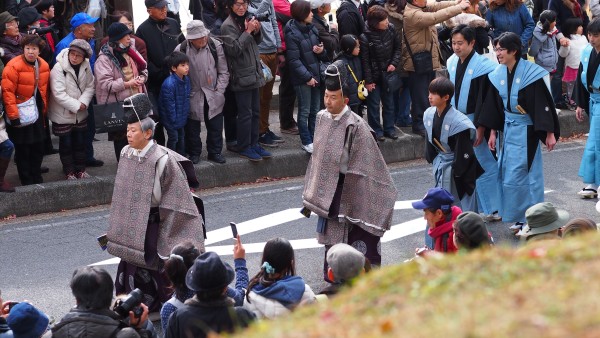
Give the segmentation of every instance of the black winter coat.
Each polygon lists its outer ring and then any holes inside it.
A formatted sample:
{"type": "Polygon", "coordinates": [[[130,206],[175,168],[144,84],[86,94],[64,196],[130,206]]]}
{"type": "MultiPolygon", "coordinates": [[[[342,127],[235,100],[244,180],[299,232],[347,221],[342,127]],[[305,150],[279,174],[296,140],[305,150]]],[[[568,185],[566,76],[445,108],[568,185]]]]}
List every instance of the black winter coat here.
{"type": "Polygon", "coordinates": [[[336,16],[338,24],[338,31],[340,36],[343,36],[347,34],[351,34],[358,37],[364,32],[365,28],[365,21],[367,9],[366,6],[361,3],[363,13],[362,16],[355,4],[350,0],[343,0],[340,5],[336,12],[336,16]]]}
{"type": "Polygon", "coordinates": [[[346,74],[342,79],[346,81],[348,89],[347,97],[349,98],[348,106],[353,107],[358,105],[364,102],[358,98],[358,84],[363,78],[363,73],[362,68],[361,61],[359,56],[355,56],[342,53],[334,63],[340,69],[341,67],[340,72],[346,74]],[[349,66],[356,77],[356,81],[354,78],[348,67],[349,66]]]}
{"type": "Polygon", "coordinates": [[[148,81],[147,86],[149,91],[158,93],[164,81],[170,74],[170,69],[164,64],[165,58],[173,52],[176,46],[185,40],[185,38],[180,29],[180,25],[176,20],[167,17],[165,21],[159,22],[149,18],[142,23],[136,31],[136,35],[144,41],[147,47],[148,67],[148,81]]]}
{"type": "Polygon", "coordinates": [[[211,30],[215,27],[215,23],[217,19],[215,0],[193,0],[189,2],[189,9],[192,14],[194,20],[201,20],[205,25],[207,29],[211,30]]]}
{"type": "Polygon", "coordinates": [[[336,54],[339,50],[339,42],[340,36],[337,30],[330,29],[328,24],[320,17],[316,14],[314,14],[312,23],[317,30],[319,35],[319,39],[322,41],[327,53],[329,60],[333,61],[336,54]]]}
{"type": "Polygon", "coordinates": [[[319,38],[317,29],[311,24],[306,25],[298,23],[294,18],[288,22],[284,30],[286,46],[287,50],[286,55],[288,65],[290,70],[292,85],[302,85],[309,81],[313,78],[320,83],[320,66],[319,61],[329,61],[326,48],[321,54],[315,54],[312,47],[321,43],[319,38]]]}
{"type": "Polygon", "coordinates": [[[251,312],[241,307],[233,307],[233,301],[229,299],[218,300],[210,302],[200,301],[193,297],[185,302],[185,306],[179,309],[170,316],[165,333],[165,338],[202,338],[215,333],[232,333],[235,329],[239,330],[248,326],[250,322],[255,319],[255,315],[251,312]]]}
{"type": "Polygon", "coordinates": [[[372,30],[368,27],[365,28],[365,32],[360,36],[360,54],[362,63],[364,79],[367,84],[380,82],[382,78],[382,73],[386,72],[387,68],[390,64],[394,66],[398,69],[400,64],[401,56],[401,43],[400,36],[396,34],[394,26],[390,23],[387,30],[372,30]]]}

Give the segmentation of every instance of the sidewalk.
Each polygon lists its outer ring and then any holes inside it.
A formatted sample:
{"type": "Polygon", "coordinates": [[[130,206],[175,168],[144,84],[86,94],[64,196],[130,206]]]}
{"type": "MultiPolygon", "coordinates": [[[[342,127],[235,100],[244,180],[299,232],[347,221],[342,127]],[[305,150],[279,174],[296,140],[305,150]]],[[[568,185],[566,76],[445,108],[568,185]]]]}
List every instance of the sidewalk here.
{"type": "MultiPolygon", "coordinates": [[[[112,196],[114,177],[117,167],[112,142],[107,141],[107,134],[100,134],[96,136],[100,141],[94,143],[95,157],[105,162],[103,167],[86,169],[93,178],[70,181],[65,180],[58,154],[45,157],[42,165],[50,167],[50,172],[42,175],[45,183],[17,188],[15,193],[0,193],[0,219],[10,215],[21,216],[79,208],[110,203],[112,196]]],[[[284,138],[285,142],[276,148],[265,148],[273,154],[273,158],[254,163],[224,149],[222,153],[228,161],[224,165],[207,161],[204,139],[207,135],[203,126],[201,134],[204,147],[201,162],[195,166],[197,176],[203,189],[253,182],[265,177],[274,178],[294,177],[304,175],[310,155],[300,148],[301,143],[297,135],[280,134],[277,110],[272,110],[270,116],[271,130],[284,138]]],[[[409,128],[403,128],[399,138],[394,141],[387,139],[381,144],[380,148],[387,163],[392,163],[416,159],[424,157],[424,139],[411,133],[409,128]]],[[[577,123],[574,112],[563,110],[559,116],[562,136],[566,137],[579,133],[588,133],[590,123],[577,123]]],[[[15,164],[10,165],[6,178],[16,186],[19,182],[15,164]]],[[[58,149],[58,139],[53,136],[54,147],[58,149]]],[[[277,102],[279,96],[274,96],[273,101],[277,102]]]]}

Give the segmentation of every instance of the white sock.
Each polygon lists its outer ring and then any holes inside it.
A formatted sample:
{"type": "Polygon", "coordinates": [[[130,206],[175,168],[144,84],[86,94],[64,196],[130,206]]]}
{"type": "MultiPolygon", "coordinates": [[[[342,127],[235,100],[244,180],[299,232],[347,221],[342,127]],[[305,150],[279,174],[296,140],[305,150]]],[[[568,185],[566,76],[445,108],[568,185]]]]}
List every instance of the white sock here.
{"type": "Polygon", "coordinates": [[[585,188],[586,189],[594,189],[595,187],[595,185],[593,184],[587,184],[585,188]]]}

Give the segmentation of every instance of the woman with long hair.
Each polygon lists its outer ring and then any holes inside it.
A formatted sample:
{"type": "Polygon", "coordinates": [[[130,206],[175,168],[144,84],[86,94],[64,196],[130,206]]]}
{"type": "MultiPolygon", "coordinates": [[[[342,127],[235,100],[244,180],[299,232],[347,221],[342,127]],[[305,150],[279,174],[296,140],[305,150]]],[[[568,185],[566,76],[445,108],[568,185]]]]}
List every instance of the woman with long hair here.
{"type": "Polygon", "coordinates": [[[268,241],[264,248],[261,263],[261,269],[251,280],[248,286],[248,290],[245,301],[243,307],[252,312],[259,318],[274,318],[289,313],[298,306],[314,302],[316,298],[310,286],[306,284],[302,278],[296,275],[294,251],[289,241],[283,238],[275,238],[268,241]]]}

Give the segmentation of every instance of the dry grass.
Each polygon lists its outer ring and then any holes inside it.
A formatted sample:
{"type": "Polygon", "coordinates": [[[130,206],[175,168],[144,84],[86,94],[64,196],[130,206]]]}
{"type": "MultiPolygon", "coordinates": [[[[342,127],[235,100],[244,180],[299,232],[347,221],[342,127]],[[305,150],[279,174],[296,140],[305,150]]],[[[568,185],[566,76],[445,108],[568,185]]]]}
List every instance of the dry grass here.
{"type": "Polygon", "coordinates": [[[438,259],[421,260],[380,269],[357,281],[354,286],[331,301],[300,309],[289,317],[273,321],[263,321],[240,333],[241,337],[483,337],[600,337],[600,250],[600,236],[584,237],[561,242],[538,242],[517,251],[507,248],[497,248],[472,254],[449,256],[438,259]]]}

